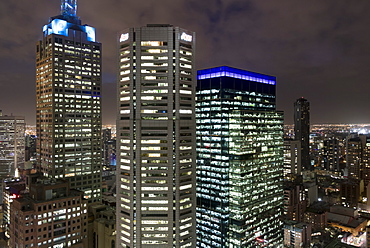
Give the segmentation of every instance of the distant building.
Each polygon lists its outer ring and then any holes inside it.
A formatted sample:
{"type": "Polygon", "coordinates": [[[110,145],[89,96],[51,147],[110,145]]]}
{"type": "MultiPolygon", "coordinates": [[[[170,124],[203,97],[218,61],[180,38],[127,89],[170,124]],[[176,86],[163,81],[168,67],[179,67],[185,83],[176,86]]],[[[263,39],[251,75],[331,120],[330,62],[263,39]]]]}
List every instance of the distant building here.
{"type": "Polygon", "coordinates": [[[328,224],[334,227],[340,228],[342,230],[346,232],[349,232],[355,236],[357,236],[367,230],[366,229],[366,228],[368,221],[367,219],[363,218],[358,215],[358,211],[351,207],[352,208],[348,208],[341,206],[332,206],[329,213],[328,214],[328,224]]]}
{"type": "Polygon", "coordinates": [[[116,139],[112,137],[111,129],[109,128],[102,130],[102,141],[103,147],[102,154],[103,164],[105,167],[116,166],[116,139]]]}
{"type": "Polygon", "coordinates": [[[25,121],[24,117],[16,116],[4,116],[0,116],[0,180],[9,177],[14,177],[16,172],[17,168],[23,168],[25,161],[25,121]]]}
{"type": "Polygon", "coordinates": [[[293,222],[289,222],[284,225],[284,246],[294,248],[309,248],[311,243],[311,232],[312,234],[311,224],[305,223],[293,222]]]}
{"type": "Polygon", "coordinates": [[[360,180],[358,179],[344,179],[346,180],[341,180],[340,184],[340,188],[341,204],[344,206],[357,208],[360,198],[360,180]]]}
{"type": "Polygon", "coordinates": [[[295,139],[301,142],[301,163],[303,168],[307,170],[312,170],[313,168],[311,164],[310,157],[310,148],[309,144],[310,128],[310,103],[303,97],[296,100],[294,104],[294,123],[295,139]]]}
{"type": "Polygon", "coordinates": [[[351,178],[359,179],[360,177],[361,166],[362,158],[362,141],[359,137],[355,137],[351,138],[351,137],[347,139],[346,146],[346,151],[347,151],[346,155],[346,159],[348,171],[348,177],[351,178]]]}
{"type": "Polygon", "coordinates": [[[339,172],[340,170],[340,163],[341,151],[338,139],[333,137],[334,138],[325,139],[324,142],[323,152],[324,160],[324,168],[328,170],[333,171],[339,172]]]}
{"type": "Polygon", "coordinates": [[[365,186],[364,190],[367,190],[367,186],[369,185],[370,181],[370,136],[364,135],[360,135],[356,137],[348,137],[346,147],[347,152],[346,157],[348,173],[348,178],[353,179],[358,179],[362,180],[365,186]]]}
{"type": "Polygon", "coordinates": [[[11,204],[10,223],[10,247],[64,247],[83,248],[87,247],[87,200],[84,199],[83,192],[75,190],[70,190],[69,183],[65,181],[56,181],[53,179],[40,179],[35,183],[31,183],[30,188],[29,195],[23,195],[18,198],[15,198],[11,204]]]}
{"type": "Polygon", "coordinates": [[[284,193],[284,218],[290,220],[299,222],[303,222],[304,220],[304,215],[308,202],[307,204],[307,199],[306,192],[303,186],[304,185],[300,183],[290,182],[285,182],[284,193]]]}
{"type": "Polygon", "coordinates": [[[313,231],[317,231],[324,230],[324,229],[327,224],[328,214],[329,210],[329,206],[323,202],[316,202],[316,203],[312,205],[306,210],[304,220],[305,223],[311,223],[313,231]]]}
{"type": "Polygon", "coordinates": [[[34,135],[26,135],[25,154],[25,161],[30,161],[34,163],[36,162],[36,136],[34,135]]]}
{"type": "Polygon", "coordinates": [[[301,157],[301,142],[296,140],[288,139],[284,139],[284,176],[286,176],[290,174],[295,175],[301,175],[302,170],[301,157]]]}
{"type": "Polygon", "coordinates": [[[277,246],[283,244],[282,230],[283,190],[282,186],[283,166],[283,114],[276,110],[275,101],[276,77],[224,66],[198,71],[197,99],[196,108],[197,130],[197,247],[242,247],[277,246]]]}

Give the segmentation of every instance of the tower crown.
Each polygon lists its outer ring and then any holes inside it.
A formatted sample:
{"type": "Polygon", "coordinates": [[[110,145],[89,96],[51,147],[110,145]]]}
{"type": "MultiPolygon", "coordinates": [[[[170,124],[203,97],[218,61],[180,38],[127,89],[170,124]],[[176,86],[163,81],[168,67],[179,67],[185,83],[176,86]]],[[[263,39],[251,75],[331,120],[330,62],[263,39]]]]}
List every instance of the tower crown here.
{"type": "Polygon", "coordinates": [[[66,17],[76,17],[77,11],[77,0],[61,0],[61,15],[65,16],[66,17]]]}

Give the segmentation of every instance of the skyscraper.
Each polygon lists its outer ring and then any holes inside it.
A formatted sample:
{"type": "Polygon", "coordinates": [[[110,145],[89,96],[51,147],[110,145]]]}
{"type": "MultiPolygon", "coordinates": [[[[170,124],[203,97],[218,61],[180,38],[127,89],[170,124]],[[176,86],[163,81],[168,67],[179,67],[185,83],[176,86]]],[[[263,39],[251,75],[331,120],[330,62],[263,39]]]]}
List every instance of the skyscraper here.
{"type": "MultiPolygon", "coordinates": [[[[10,115],[12,116],[3,115],[2,117],[0,114],[0,185],[3,178],[10,177],[14,177],[16,172],[16,168],[23,168],[25,160],[25,121],[24,117],[10,115]]],[[[2,199],[1,195],[0,199],[2,199]]]]}
{"type": "Polygon", "coordinates": [[[311,164],[310,157],[309,137],[310,133],[310,103],[303,97],[296,100],[294,104],[294,121],[295,139],[301,141],[301,162],[302,168],[308,170],[312,170],[313,168],[311,164]]]}
{"type": "Polygon", "coordinates": [[[71,183],[71,188],[84,191],[85,197],[90,202],[99,201],[101,197],[101,58],[101,44],[95,40],[95,28],[85,25],[81,25],[81,21],[76,14],[77,8],[76,0],[61,0],[61,14],[50,18],[49,23],[43,27],[43,39],[37,43],[36,72],[37,115],[36,119],[37,129],[37,167],[46,177],[55,178],[68,178],[71,183]]]}
{"type": "Polygon", "coordinates": [[[276,111],[275,102],[276,79],[275,77],[224,66],[198,71],[197,99],[196,103],[197,143],[197,247],[205,247],[209,248],[220,247],[244,248],[249,247],[282,247],[282,227],[283,191],[282,187],[283,165],[283,113],[276,111]]]}
{"type": "Polygon", "coordinates": [[[179,248],[194,247],[195,243],[195,116],[194,112],[196,84],[194,70],[195,37],[193,32],[171,25],[163,24],[129,29],[122,32],[119,36],[119,62],[118,99],[117,144],[118,153],[117,166],[117,247],[174,247],[179,248]]]}

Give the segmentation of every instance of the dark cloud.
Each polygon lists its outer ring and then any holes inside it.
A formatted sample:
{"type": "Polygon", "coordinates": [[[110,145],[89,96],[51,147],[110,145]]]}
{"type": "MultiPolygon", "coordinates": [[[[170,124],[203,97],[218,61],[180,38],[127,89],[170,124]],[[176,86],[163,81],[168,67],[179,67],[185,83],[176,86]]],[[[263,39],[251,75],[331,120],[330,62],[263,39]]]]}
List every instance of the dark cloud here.
{"type": "MultiPolygon", "coordinates": [[[[149,23],[168,23],[197,32],[197,68],[204,68],[222,65],[227,65],[277,76],[278,80],[277,93],[278,109],[286,111],[286,123],[292,123],[293,101],[304,95],[311,103],[312,122],[370,122],[370,100],[368,96],[370,71],[370,33],[367,29],[370,25],[370,16],[366,13],[370,6],[370,1],[360,0],[355,3],[346,0],[306,1],[286,0],[282,1],[270,0],[259,1],[237,0],[210,0],[206,1],[192,0],[105,0],[79,0],[78,14],[83,22],[96,27],[98,38],[103,44],[103,115],[105,123],[115,123],[115,103],[116,59],[116,37],[120,30],[149,23]]],[[[0,69],[0,108],[5,113],[25,115],[29,123],[34,123],[35,115],[34,65],[35,55],[35,42],[41,38],[43,25],[47,23],[49,17],[59,14],[59,0],[40,0],[34,1],[18,0],[16,1],[3,1],[0,10],[0,69]]]]}

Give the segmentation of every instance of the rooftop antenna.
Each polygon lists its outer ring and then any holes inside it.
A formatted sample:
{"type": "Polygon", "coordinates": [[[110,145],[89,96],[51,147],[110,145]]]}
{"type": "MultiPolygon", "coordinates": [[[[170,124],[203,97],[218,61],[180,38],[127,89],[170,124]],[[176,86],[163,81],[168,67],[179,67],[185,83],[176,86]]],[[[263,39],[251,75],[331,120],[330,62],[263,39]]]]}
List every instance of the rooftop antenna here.
{"type": "Polygon", "coordinates": [[[61,15],[65,16],[66,17],[77,17],[77,0],[61,0],[61,15]]]}

